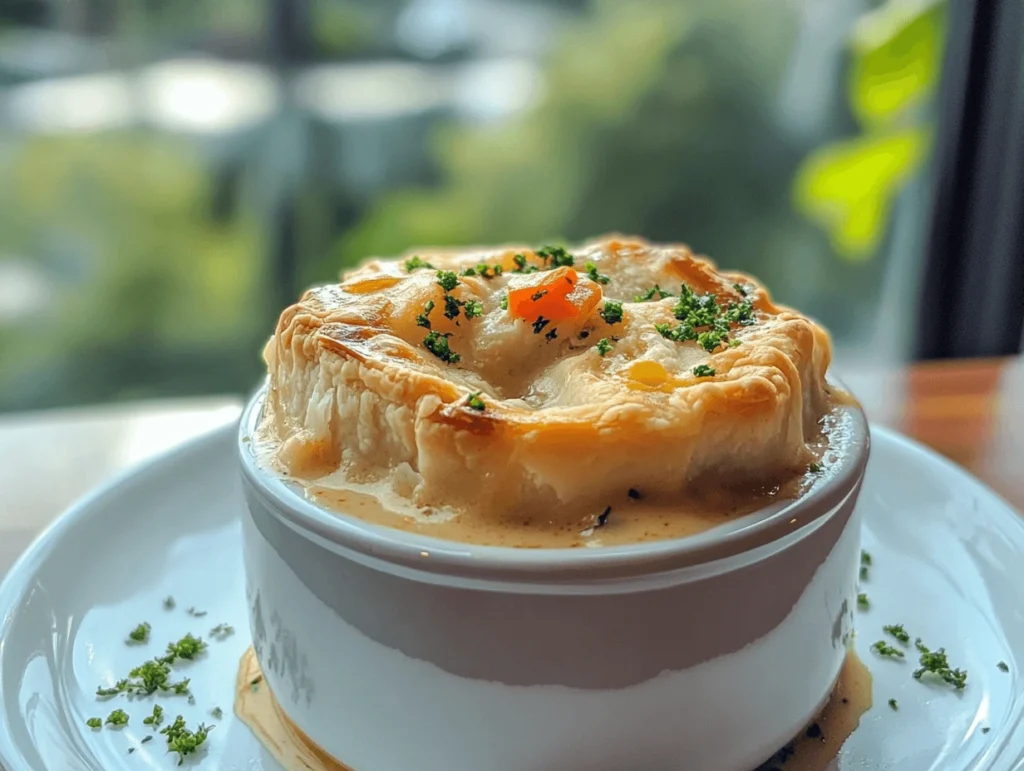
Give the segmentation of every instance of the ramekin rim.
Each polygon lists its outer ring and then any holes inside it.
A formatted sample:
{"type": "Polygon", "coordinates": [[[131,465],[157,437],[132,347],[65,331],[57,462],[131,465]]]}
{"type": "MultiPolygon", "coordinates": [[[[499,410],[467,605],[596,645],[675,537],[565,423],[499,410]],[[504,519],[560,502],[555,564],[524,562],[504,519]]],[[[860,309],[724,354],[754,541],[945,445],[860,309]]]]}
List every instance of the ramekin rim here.
{"type": "Polygon", "coordinates": [[[717,527],[692,536],[593,548],[530,548],[472,544],[427,536],[373,523],[316,505],[297,489],[299,484],[260,466],[250,442],[268,388],[265,383],[249,398],[239,424],[237,448],[244,481],[270,506],[271,512],[293,530],[334,549],[354,553],[371,562],[381,562],[411,571],[432,573],[457,578],[526,581],[550,581],[562,578],[578,579],[618,578],[664,572],[730,558],[766,545],[831,516],[861,483],[870,451],[870,431],[864,412],[855,402],[838,406],[852,417],[850,451],[834,464],[828,477],[819,481],[801,497],[772,504],[735,521],[750,523],[728,530],[717,527]]]}

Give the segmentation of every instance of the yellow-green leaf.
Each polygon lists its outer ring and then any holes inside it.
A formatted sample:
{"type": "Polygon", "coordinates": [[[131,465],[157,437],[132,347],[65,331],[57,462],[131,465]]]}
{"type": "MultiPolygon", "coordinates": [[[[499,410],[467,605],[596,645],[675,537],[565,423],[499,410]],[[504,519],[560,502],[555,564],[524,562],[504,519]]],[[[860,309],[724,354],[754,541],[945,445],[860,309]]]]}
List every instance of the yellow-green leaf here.
{"type": "Polygon", "coordinates": [[[849,96],[852,109],[863,126],[892,125],[910,109],[922,103],[934,92],[940,74],[944,35],[945,5],[935,0],[891,0],[861,18],[854,30],[852,41],[853,57],[849,77],[849,96]]]}
{"type": "Polygon", "coordinates": [[[848,259],[858,260],[870,258],[884,234],[893,197],[920,165],[927,151],[930,137],[928,129],[917,128],[879,135],[870,135],[825,146],[808,155],[798,171],[794,186],[795,205],[807,216],[820,224],[828,233],[834,249],[848,259]]]}

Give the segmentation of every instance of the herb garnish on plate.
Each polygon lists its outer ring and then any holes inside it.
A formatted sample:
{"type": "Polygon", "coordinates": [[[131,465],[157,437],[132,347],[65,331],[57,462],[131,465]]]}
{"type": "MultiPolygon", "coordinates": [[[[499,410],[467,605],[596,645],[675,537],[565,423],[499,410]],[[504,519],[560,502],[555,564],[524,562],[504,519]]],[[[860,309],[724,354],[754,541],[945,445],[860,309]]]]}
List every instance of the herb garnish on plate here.
{"type": "Polygon", "coordinates": [[[182,765],[186,756],[197,751],[206,741],[209,731],[213,730],[213,726],[207,726],[201,723],[194,731],[188,729],[183,716],[178,715],[173,723],[165,727],[159,732],[167,737],[168,750],[179,754],[178,766],[182,765]]]}

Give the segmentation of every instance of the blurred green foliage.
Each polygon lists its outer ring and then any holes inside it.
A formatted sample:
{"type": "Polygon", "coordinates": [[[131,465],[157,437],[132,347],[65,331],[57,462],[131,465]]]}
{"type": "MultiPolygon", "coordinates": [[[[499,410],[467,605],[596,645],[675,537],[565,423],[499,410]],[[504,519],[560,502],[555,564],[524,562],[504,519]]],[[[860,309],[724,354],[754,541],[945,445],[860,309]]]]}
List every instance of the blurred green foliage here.
{"type": "Polygon", "coordinates": [[[593,14],[568,28],[556,44],[545,67],[546,94],[536,108],[500,123],[482,126],[452,125],[438,133],[435,150],[444,181],[440,186],[405,189],[379,199],[363,222],[340,240],[343,265],[369,254],[390,254],[423,243],[461,244],[554,237],[579,238],[614,230],[672,239],[683,233],[697,246],[734,263],[748,253],[751,265],[762,265],[765,228],[784,230],[790,218],[785,194],[788,176],[802,150],[771,129],[777,93],[764,82],[777,83],[785,66],[793,32],[791,23],[771,14],[754,17],[738,12],[738,2],[699,2],[595,3],[593,14]],[[761,218],[743,228],[722,227],[740,214],[761,218]]]}
{"type": "MultiPolygon", "coordinates": [[[[747,0],[651,0],[641,3],[595,0],[563,16],[542,62],[544,88],[531,108],[492,123],[441,118],[427,148],[416,141],[435,113],[405,131],[354,125],[320,127],[309,143],[312,169],[296,191],[295,250],[274,250],[270,231],[280,226],[280,212],[269,212],[264,188],[279,149],[261,137],[226,154],[219,139],[176,138],[148,130],[67,136],[0,135],[0,260],[25,265],[44,279],[47,295],[31,312],[0,317],[0,410],[147,396],[245,390],[260,376],[259,351],[292,280],[325,280],[369,254],[395,254],[416,245],[576,240],[615,230],[689,244],[726,266],[755,273],[785,301],[821,318],[842,341],[869,327],[885,265],[832,257],[873,254],[885,227],[893,195],[921,164],[928,147],[927,113],[941,54],[942,7],[926,3],[909,15],[890,2],[864,19],[852,37],[848,99],[838,95],[814,127],[799,126],[780,110],[780,94],[794,79],[794,51],[800,44],[801,16],[793,7],[753,5],[747,0]],[[368,155],[357,180],[341,181],[360,152],[368,155]],[[822,139],[851,134],[859,125],[865,134],[818,149],[822,139]],[[387,153],[393,175],[372,176],[382,158],[387,153]],[[843,286],[842,302],[827,289],[843,286]]],[[[398,56],[388,36],[396,9],[362,0],[312,0],[312,56],[320,59],[398,56]]],[[[261,39],[268,16],[233,0],[195,14],[178,2],[126,15],[132,49],[145,52],[156,27],[170,30],[156,56],[203,34],[261,39]]]]}
{"type": "Polygon", "coordinates": [[[833,245],[837,252],[851,259],[864,259],[874,255],[888,219],[894,195],[900,187],[918,168],[925,154],[930,135],[926,130],[912,128],[880,133],[828,145],[810,156],[796,178],[795,189],[796,203],[810,216],[819,221],[827,228],[833,245]]]}
{"type": "Polygon", "coordinates": [[[666,241],[682,240],[726,266],[756,273],[782,299],[820,317],[840,339],[865,326],[880,284],[881,265],[865,267],[832,260],[826,241],[792,205],[792,179],[820,137],[799,135],[782,125],[778,108],[780,88],[788,73],[798,30],[793,16],[774,12],[757,13],[741,0],[623,3],[597,1],[588,15],[566,29],[543,64],[547,90],[534,109],[497,124],[447,126],[436,135],[434,150],[441,180],[437,185],[403,188],[377,200],[365,218],[340,238],[334,264],[339,268],[372,254],[393,254],[419,245],[576,240],[615,230],[666,241]],[[845,286],[849,302],[835,304],[822,289],[829,285],[845,286]]]}
{"type": "Polygon", "coordinates": [[[218,224],[207,213],[209,177],[194,149],[185,143],[148,135],[119,134],[25,139],[3,164],[4,185],[0,189],[0,252],[6,260],[27,262],[54,289],[45,306],[15,323],[0,324],[0,393],[9,407],[90,401],[166,391],[199,392],[237,388],[241,376],[252,382],[258,371],[258,341],[266,329],[266,314],[258,312],[261,281],[257,227],[244,219],[218,224]]]}
{"type": "Polygon", "coordinates": [[[928,109],[940,77],[946,5],[936,0],[890,0],[861,19],[853,31],[851,48],[852,54],[848,92],[851,108],[864,132],[859,137],[823,146],[810,154],[794,179],[794,200],[798,208],[825,228],[836,252],[851,260],[864,260],[874,255],[886,231],[895,196],[925,161],[932,140],[928,109]]]}
{"type": "Polygon", "coordinates": [[[394,254],[417,245],[539,241],[558,237],[571,241],[611,231],[640,234],[655,240],[686,240],[694,249],[711,255],[722,265],[755,273],[782,299],[822,318],[840,338],[863,326],[873,307],[882,267],[866,268],[832,260],[826,240],[792,205],[791,180],[821,137],[791,132],[779,114],[779,94],[789,69],[797,32],[793,16],[774,12],[757,13],[742,0],[624,3],[597,0],[587,16],[565,28],[543,65],[546,91],[535,108],[493,125],[449,125],[437,134],[434,149],[441,181],[438,185],[406,188],[378,198],[361,222],[340,238],[334,263],[339,269],[369,255],[394,254]],[[823,288],[830,283],[845,286],[849,303],[833,303],[823,288]]]}

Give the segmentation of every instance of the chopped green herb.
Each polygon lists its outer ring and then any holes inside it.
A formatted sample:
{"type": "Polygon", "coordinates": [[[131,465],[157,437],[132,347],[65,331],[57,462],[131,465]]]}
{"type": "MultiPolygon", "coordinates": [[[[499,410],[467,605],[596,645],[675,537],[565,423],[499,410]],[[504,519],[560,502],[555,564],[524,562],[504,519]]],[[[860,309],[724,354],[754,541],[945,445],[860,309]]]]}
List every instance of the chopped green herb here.
{"type": "Polygon", "coordinates": [[[613,324],[620,323],[623,318],[623,310],[621,302],[610,301],[606,301],[599,314],[604,321],[609,324],[613,324]]]}
{"type": "Polygon", "coordinates": [[[636,295],[634,298],[634,302],[639,302],[652,301],[657,294],[659,300],[674,296],[672,294],[660,288],[659,284],[656,284],[647,290],[641,295],[636,295]]]}
{"type": "Polygon", "coordinates": [[[467,319],[471,319],[477,317],[482,316],[483,312],[483,306],[480,301],[472,300],[464,302],[464,311],[467,319]]]}
{"type": "Polygon", "coordinates": [[[147,743],[153,739],[153,735],[147,735],[141,739],[140,743],[143,744],[147,743]]]}
{"type": "Polygon", "coordinates": [[[159,704],[155,704],[151,715],[144,718],[142,722],[146,725],[160,725],[163,720],[163,709],[159,704]]]}
{"type": "Polygon", "coordinates": [[[207,611],[201,611],[192,606],[187,609],[187,613],[191,616],[199,618],[207,615],[207,611]]]}
{"type": "Polygon", "coordinates": [[[899,641],[905,644],[909,643],[910,639],[910,635],[905,630],[902,624],[896,625],[887,625],[883,626],[883,632],[887,633],[899,641]]]}
{"type": "Polygon", "coordinates": [[[480,263],[473,267],[468,268],[459,275],[464,276],[478,276],[482,278],[489,279],[502,275],[502,267],[499,263],[492,266],[486,263],[480,263]]]}
{"type": "Polygon", "coordinates": [[[815,473],[820,473],[823,469],[822,463],[816,462],[812,462],[809,466],[810,472],[815,473]]]}
{"type": "Polygon", "coordinates": [[[534,334],[538,334],[543,331],[546,326],[550,323],[550,320],[543,317],[543,316],[539,316],[532,324],[534,334]]]}
{"type": "Polygon", "coordinates": [[[196,638],[190,632],[176,642],[169,643],[167,647],[167,655],[161,660],[169,664],[173,663],[176,658],[191,660],[207,649],[208,645],[202,638],[196,638]]]}
{"type": "Polygon", "coordinates": [[[546,245],[534,251],[536,255],[545,261],[546,264],[550,263],[550,268],[565,267],[570,267],[574,265],[574,257],[562,247],[546,245]]]}
{"type": "Polygon", "coordinates": [[[861,580],[867,580],[869,577],[869,568],[865,566],[861,566],[859,572],[859,576],[861,580]]]}
{"type": "Polygon", "coordinates": [[[667,339],[677,342],[694,341],[698,340],[698,334],[692,327],[685,323],[679,324],[673,328],[670,324],[664,323],[655,323],[655,328],[661,335],[667,339]]]}
{"type": "Polygon", "coordinates": [[[439,270],[436,274],[436,283],[441,286],[445,292],[451,292],[459,283],[458,277],[454,271],[449,271],[439,270]]]}
{"type": "Polygon", "coordinates": [[[857,603],[858,607],[865,609],[870,608],[870,603],[868,597],[865,593],[861,593],[857,595],[857,603]]]}
{"type": "Polygon", "coordinates": [[[860,559],[861,565],[870,566],[872,565],[872,559],[871,554],[864,550],[862,550],[860,559]]]}
{"type": "Polygon", "coordinates": [[[173,682],[169,679],[170,671],[170,659],[166,658],[144,662],[130,671],[129,677],[118,681],[115,686],[107,688],[99,687],[96,692],[97,697],[110,697],[123,693],[130,696],[139,696],[148,695],[158,690],[165,691],[172,691],[178,694],[188,694],[189,679],[173,682]]]}
{"type": "Polygon", "coordinates": [[[221,623],[211,629],[210,636],[216,638],[214,639],[222,640],[234,634],[234,627],[225,623],[221,623]]]}
{"type": "Polygon", "coordinates": [[[136,749],[135,747],[129,747],[127,751],[127,755],[128,753],[129,755],[134,753],[136,749]]]}
{"type": "Polygon", "coordinates": [[[697,340],[698,344],[706,351],[710,353],[720,346],[726,338],[724,334],[718,330],[710,330],[699,333],[697,340]]]}
{"type": "Polygon", "coordinates": [[[683,321],[694,327],[709,326],[713,325],[720,314],[715,295],[709,293],[702,296],[695,295],[688,285],[682,283],[679,299],[673,309],[673,313],[678,320],[683,321]]]}
{"type": "Polygon", "coordinates": [[[748,293],[745,287],[738,283],[733,283],[733,287],[741,296],[746,297],[748,293]]]}
{"type": "Polygon", "coordinates": [[[462,359],[458,353],[451,351],[448,339],[452,333],[446,333],[442,334],[432,330],[424,339],[423,344],[432,354],[446,363],[451,364],[457,363],[462,359]]]}
{"type": "Polygon", "coordinates": [[[129,644],[134,643],[144,643],[148,641],[151,628],[150,624],[147,622],[143,622],[129,632],[129,644]]]}
{"type": "MultiPolygon", "coordinates": [[[[729,338],[732,324],[747,325],[754,323],[754,306],[747,300],[731,303],[724,309],[718,304],[716,296],[710,293],[698,296],[687,284],[681,284],[679,299],[673,307],[673,314],[682,323],[673,330],[668,324],[655,324],[656,328],[664,337],[680,342],[690,340],[696,340],[700,346],[710,353],[721,345],[734,346],[739,344],[729,338]]],[[[636,301],[653,298],[656,289],[652,290],[645,295],[637,296],[636,301]]]]}
{"type": "Polygon", "coordinates": [[[429,330],[431,327],[431,323],[429,319],[429,315],[435,306],[434,300],[428,300],[424,307],[424,312],[416,316],[416,322],[418,326],[426,328],[429,330]]]}
{"type": "Polygon", "coordinates": [[[713,377],[716,373],[715,369],[705,364],[701,364],[694,367],[692,371],[693,375],[698,378],[709,377],[713,377]]]}
{"type": "Polygon", "coordinates": [[[92,717],[86,720],[86,725],[91,728],[96,729],[101,728],[103,723],[102,718],[98,717],[92,717]]]}
{"type": "Polygon", "coordinates": [[[502,310],[508,310],[508,294],[502,294],[500,301],[500,306],[502,310]]]}
{"type": "Polygon", "coordinates": [[[920,654],[919,661],[920,667],[911,674],[916,679],[920,679],[927,674],[938,678],[951,685],[958,690],[963,690],[967,682],[967,672],[958,668],[954,669],[949,666],[947,655],[944,648],[932,651],[922,643],[921,638],[915,639],[915,645],[920,654]]]}
{"type": "Polygon", "coordinates": [[[165,610],[173,610],[177,604],[172,596],[167,596],[163,602],[163,606],[165,610]]]}
{"type": "Polygon", "coordinates": [[[403,266],[406,272],[411,272],[418,269],[434,269],[434,266],[430,263],[422,259],[417,255],[404,261],[403,266]]]}
{"type": "Polygon", "coordinates": [[[888,657],[904,658],[905,656],[904,652],[890,645],[883,640],[879,640],[871,646],[871,650],[881,656],[888,657]]]}
{"type": "Polygon", "coordinates": [[[981,729],[983,734],[986,734],[990,732],[991,728],[987,726],[981,729]]]}
{"type": "Polygon", "coordinates": [[[730,339],[728,344],[730,348],[735,348],[740,346],[741,345],[741,341],[737,339],[730,339]]]}
{"type": "Polygon", "coordinates": [[[889,705],[892,710],[898,710],[898,703],[896,699],[895,698],[891,698],[887,701],[889,705]]]}
{"type": "Polygon", "coordinates": [[[487,407],[484,402],[480,397],[480,392],[475,392],[468,395],[467,400],[467,406],[472,409],[483,412],[487,407]]]}
{"type": "Polygon", "coordinates": [[[596,343],[596,348],[600,356],[604,357],[612,348],[614,343],[608,338],[603,338],[596,343]]]}
{"type": "Polygon", "coordinates": [[[592,262],[585,262],[586,274],[591,281],[602,284],[608,284],[611,278],[607,275],[599,273],[597,265],[592,262]]]}
{"type": "Polygon", "coordinates": [[[121,679],[114,686],[106,688],[98,687],[96,693],[96,697],[109,697],[114,696],[126,691],[128,682],[128,679],[121,679]]]}
{"type": "Polygon", "coordinates": [[[517,254],[512,258],[517,268],[512,272],[517,273],[529,273],[538,272],[538,267],[531,265],[529,265],[526,257],[522,254],[517,254]]]}
{"type": "Polygon", "coordinates": [[[150,694],[158,690],[170,690],[170,683],[169,679],[170,669],[169,663],[161,660],[154,660],[145,662],[131,670],[129,679],[126,683],[125,692],[131,694],[150,694]]]}
{"type": "Polygon", "coordinates": [[[222,709],[218,706],[211,710],[211,714],[214,718],[219,720],[223,718],[223,713],[222,709]]]}
{"type": "Polygon", "coordinates": [[[443,296],[444,306],[443,315],[448,319],[453,320],[458,317],[462,304],[462,303],[450,294],[446,294],[443,296]]]}
{"type": "Polygon", "coordinates": [[[743,325],[751,325],[754,321],[754,311],[752,302],[745,300],[739,303],[731,303],[725,312],[725,319],[731,323],[735,323],[743,325]]]}
{"type": "Polygon", "coordinates": [[[201,723],[193,732],[187,728],[183,717],[179,715],[174,722],[163,729],[159,732],[167,737],[168,750],[178,753],[179,758],[178,765],[182,765],[185,756],[195,752],[206,741],[209,731],[213,729],[201,723]]]}
{"type": "Polygon", "coordinates": [[[997,668],[1004,673],[1009,672],[1009,666],[1003,661],[997,662],[997,668]]]}
{"type": "Polygon", "coordinates": [[[105,723],[110,725],[119,726],[127,725],[129,721],[129,715],[122,709],[115,709],[107,716],[105,723]]]}

